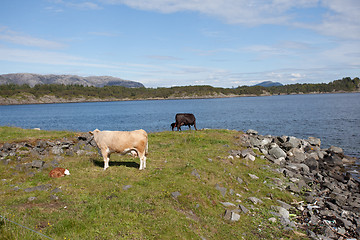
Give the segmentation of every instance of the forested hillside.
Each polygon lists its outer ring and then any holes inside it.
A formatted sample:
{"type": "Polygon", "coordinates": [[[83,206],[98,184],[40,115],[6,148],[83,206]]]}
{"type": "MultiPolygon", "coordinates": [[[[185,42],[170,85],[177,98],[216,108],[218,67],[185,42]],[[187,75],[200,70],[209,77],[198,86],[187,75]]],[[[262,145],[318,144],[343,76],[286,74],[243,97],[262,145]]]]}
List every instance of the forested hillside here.
{"type": "MultiPolygon", "coordinates": [[[[77,85],[47,84],[35,85],[33,88],[28,85],[18,85],[12,84],[0,85],[0,103],[7,104],[6,99],[15,99],[20,100],[28,98],[33,100],[33,102],[42,97],[61,98],[60,102],[75,101],[119,100],[130,99],[156,99],[179,98],[225,97],[236,96],[254,96],[267,95],[290,94],[325,93],[338,92],[353,92],[360,91],[360,79],[357,77],[353,79],[347,77],[340,80],[336,80],[329,83],[309,84],[295,84],[269,87],[257,86],[240,86],[236,88],[220,88],[209,86],[188,86],[164,88],[128,88],[120,86],[108,86],[100,87],[77,85]]],[[[14,105],[14,102],[9,103],[14,105]]]]}

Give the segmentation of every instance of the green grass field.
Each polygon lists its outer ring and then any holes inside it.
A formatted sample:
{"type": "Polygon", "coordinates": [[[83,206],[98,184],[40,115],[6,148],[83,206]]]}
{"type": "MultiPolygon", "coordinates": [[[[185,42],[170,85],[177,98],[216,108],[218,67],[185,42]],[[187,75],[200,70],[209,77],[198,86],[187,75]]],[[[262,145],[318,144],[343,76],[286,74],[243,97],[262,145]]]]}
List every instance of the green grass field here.
{"type": "MultiPolygon", "coordinates": [[[[122,156],[115,154],[111,155],[110,167],[104,172],[102,159],[94,148],[94,155],[74,156],[64,156],[59,165],[70,170],[71,175],[53,180],[47,175],[51,169],[37,172],[34,176],[29,176],[24,172],[17,172],[12,168],[14,163],[8,165],[0,164],[0,215],[10,220],[41,233],[53,239],[208,239],[304,239],[304,235],[296,231],[285,231],[280,224],[268,221],[271,216],[271,205],[276,205],[276,199],[290,203],[297,199],[289,192],[269,187],[272,178],[283,178],[273,171],[269,161],[258,158],[254,162],[243,159],[229,159],[229,150],[243,148],[237,143],[240,132],[225,130],[204,130],[200,131],[167,132],[149,133],[149,151],[146,170],[138,171],[139,159],[128,155],[122,156]],[[239,221],[231,222],[224,219],[225,208],[220,202],[230,202],[243,205],[251,211],[247,214],[242,213],[239,221]],[[50,183],[52,188],[48,191],[26,192],[22,189],[50,183]],[[256,197],[262,200],[263,204],[253,205],[247,197],[256,197]],[[217,185],[228,189],[225,197],[215,187],[217,185]],[[249,177],[249,173],[257,175],[260,179],[254,180],[249,177]],[[56,194],[50,191],[59,187],[62,191],[56,194]],[[241,185],[237,180],[237,176],[245,180],[241,185]],[[173,197],[174,192],[181,193],[177,198],[173,197]],[[50,195],[56,195],[59,199],[53,200],[50,195]],[[29,197],[36,197],[35,201],[29,201],[29,197]],[[194,170],[200,175],[196,177],[194,170]],[[14,190],[17,185],[20,189],[14,190]],[[128,189],[123,187],[131,185],[128,189]]],[[[0,127],[0,143],[39,139],[53,139],[78,135],[80,133],[26,130],[16,128],[0,127]]],[[[48,239],[43,236],[6,220],[0,219],[0,239],[48,239]]],[[[55,157],[50,155],[44,161],[51,161],[55,157]]]]}

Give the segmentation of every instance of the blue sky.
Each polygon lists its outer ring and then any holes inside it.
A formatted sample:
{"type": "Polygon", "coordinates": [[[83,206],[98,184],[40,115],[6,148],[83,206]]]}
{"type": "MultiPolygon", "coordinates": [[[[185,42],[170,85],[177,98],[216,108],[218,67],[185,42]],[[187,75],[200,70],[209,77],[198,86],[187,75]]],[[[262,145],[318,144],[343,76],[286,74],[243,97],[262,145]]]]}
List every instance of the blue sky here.
{"type": "Polygon", "coordinates": [[[25,72],[43,74],[71,74],[83,76],[112,76],[143,83],[147,87],[163,87],[193,85],[211,85],[217,87],[235,87],[245,85],[253,85],[263,81],[273,81],[285,84],[328,82],[345,77],[360,77],[360,0],[182,0],[89,0],[85,1],[65,0],[1,0],[0,5],[0,74],[25,72]]]}

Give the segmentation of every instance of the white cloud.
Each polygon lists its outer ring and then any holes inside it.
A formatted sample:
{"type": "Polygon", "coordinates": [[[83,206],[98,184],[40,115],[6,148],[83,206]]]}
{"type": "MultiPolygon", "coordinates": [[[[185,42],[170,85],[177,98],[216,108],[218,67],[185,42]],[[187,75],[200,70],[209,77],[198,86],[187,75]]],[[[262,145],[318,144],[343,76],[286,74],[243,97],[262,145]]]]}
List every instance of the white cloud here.
{"type": "Polygon", "coordinates": [[[102,2],[112,4],[123,4],[137,9],[155,11],[166,13],[172,13],[182,11],[193,11],[213,16],[219,17],[229,23],[250,25],[269,24],[285,24],[292,16],[286,12],[294,8],[303,8],[316,6],[319,0],[300,0],[296,1],[290,0],[274,0],[270,1],[266,0],[256,0],[252,1],[244,0],[184,0],[180,1],[176,0],[102,0],[102,2]]]}
{"type": "MultiPolygon", "coordinates": [[[[73,8],[81,10],[99,10],[103,8],[96,3],[88,1],[84,2],[79,2],[60,0],[47,0],[51,3],[56,4],[60,6],[64,6],[69,8],[73,8]]],[[[47,10],[58,12],[62,12],[63,10],[57,7],[52,6],[50,7],[46,7],[47,10]]]]}
{"type": "Polygon", "coordinates": [[[50,51],[33,50],[29,50],[0,47],[0,60],[5,61],[19,62],[32,63],[50,64],[59,65],[70,65],[75,62],[80,62],[84,59],[66,54],[50,51]]]}
{"type": "Polygon", "coordinates": [[[172,56],[168,56],[156,55],[151,55],[146,57],[154,60],[167,61],[177,61],[182,59],[177,57],[172,56]]]}
{"type": "Polygon", "coordinates": [[[295,26],[311,29],[316,31],[324,35],[331,36],[344,39],[353,39],[360,40],[360,26],[358,18],[358,15],[360,11],[360,1],[356,0],[321,0],[321,5],[327,12],[323,14],[321,22],[316,24],[299,23],[294,23],[294,27],[295,26]]]}
{"type": "Polygon", "coordinates": [[[360,46],[358,41],[349,41],[341,44],[333,48],[325,50],[326,51],[322,52],[321,56],[325,59],[331,64],[351,66],[360,69],[360,46]]]}
{"type": "Polygon", "coordinates": [[[61,53],[55,51],[33,50],[29,50],[12,48],[8,48],[0,45],[0,61],[21,63],[38,64],[49,65],[56,66],[61,69],[64,66],[78,67],[89,70],[89,68],[93,70],[98,69],[102,72],[106,71],[107,72],[109,71],[124,74],[131,74],[137,77],[141,76],[141,74],[152,74],[157,71],[158,73],[170,71],[167,67],[146,64],[130,63],[114,62],[108,63],[104,63],[97,60],[80,57],[74,55],[61,53]]]}
{"type": "Polygon", "coordinates": [[[92,2],[88,2],[74,3],[68,2],[70,3],[66,3],[66,6],[73,8],[76,8],[82,10],[98,10],[103,9],[97,4],[92,2]]]}
{"type": "Polygon", "coordinates": [[[358,14],[360,11],[360,0],[257,0],[250,1],[246,0],[181,0],[102,0],[100,1],[106,4],[122,4],[137,9],[149,11],[155,11],[163,13],[171,13],[183,11],[191,11],[219,18],[230,24],[239,24],[247,26],[251,26],[272,24],[299,27],[313,30],[326,35],[345,38],[360,39],[360,25],[358,19],[358,14]],[[323,10],[321,11],[314,11],[314,14],[321,14],[322,11],[326,13],[319,16],[321,20],[317,22],[308,23],[308,18],[300,15],[296,10],[306,9],[323,10]]]}
{"type": "Polygon", "coordinates": [[[0,40],[8,42],[15,44],[26,46],[36,47],[50,49],[58,49],[66,47],[66,45],[62,43],[34,37],[17,32],[8,29],[8,28],[4,27],[0,29],[0,40]]]}

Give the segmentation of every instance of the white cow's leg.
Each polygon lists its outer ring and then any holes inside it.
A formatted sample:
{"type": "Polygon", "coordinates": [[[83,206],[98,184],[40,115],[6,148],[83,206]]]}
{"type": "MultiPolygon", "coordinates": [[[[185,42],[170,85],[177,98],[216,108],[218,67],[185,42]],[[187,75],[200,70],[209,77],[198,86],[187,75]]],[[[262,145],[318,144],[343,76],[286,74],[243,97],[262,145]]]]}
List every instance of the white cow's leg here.
{"type": "Polygon", "coordinates": [[[142,153],[140,154],[139,152],[140,165],[139,170],[143,170],[146,166],[146,164],[144,160],[145,159],[146,159],[145,155],[142,153]]]}
{"type": "Polygon", "coordinates": [[[109,149],[104,149],[106,150],[102,150],[102,153],[104,161],[104,170],[106,170],[109,166],[109,149]]]}
{"type": "Polygon", "coordinates": [[[105,162],[104,165],[104,170],[106,170],[109,166],[109,157],[108,157],[105,162]]]}
{"type": "Polygon", "coordinates": [[[141,154],[140,159],[140,166],[139,170],[142,170],[146,168],[146,156],[143,154],[141,154]]]}
{"type": "Polygon", "coordinates": [[[143,161],[141,157],[140,158],[140,165],[139,170],[143,170],[143,161]]]}

